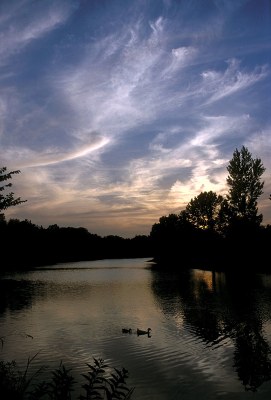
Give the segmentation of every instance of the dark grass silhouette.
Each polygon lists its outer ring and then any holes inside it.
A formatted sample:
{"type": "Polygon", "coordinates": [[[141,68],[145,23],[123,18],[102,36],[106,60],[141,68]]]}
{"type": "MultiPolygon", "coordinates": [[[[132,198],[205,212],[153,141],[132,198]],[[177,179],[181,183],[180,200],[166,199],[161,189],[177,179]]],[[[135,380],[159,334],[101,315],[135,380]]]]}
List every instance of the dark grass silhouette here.
{"type": "Polygon", "coordinates": [[[115,368],[111,368],[100,358],[98,359],[93,357],[93,364],[87,364],[88,368],[88,372],[82,375],[84,382],[81,386],[81,393],[73,397],[74,388],[76,381],[72,374],[71,369],[67,369],[61,362],[59,367],[52,371],[50,381],[42,381],[37,384],[34,383],[35,379],[42,372],[43,368],[38,369],[35,373],[29,376],[29,366],[36,356],[28,360],[26,368],[23,372],[19,371],[15,361],[9,362],[0,361],[0,394],[2,399],[17,400],[70,400],[74,399],[85,400],[127,400],[131,399],[134,388],[128,388],[126,382],[128,376],[128,372],[125,368],[119,369],[115,368]]]}

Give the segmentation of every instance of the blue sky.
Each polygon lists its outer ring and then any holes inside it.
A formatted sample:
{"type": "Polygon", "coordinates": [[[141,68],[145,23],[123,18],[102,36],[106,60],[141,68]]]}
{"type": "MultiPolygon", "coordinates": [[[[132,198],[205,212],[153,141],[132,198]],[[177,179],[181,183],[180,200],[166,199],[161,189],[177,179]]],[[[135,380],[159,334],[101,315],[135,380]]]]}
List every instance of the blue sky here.
{"type": "Polygon", "coordinates": [[[12,179],[14,193],[28,201],[6,211],[6,218],[28,219],[37,225],[82,226],[99,235],[115,234],[126,237],[149,233],[153,224],[163,215],[180,212],[190,200],[202,191],[214,191],[218,194],[226,194],[227,165],[235,149],[245,145],[254,157],[260,157],[266,169],[264,193],[259,200],[259,209],[264,215],[264,223],[271,223],[271,203],[268,199],[271,187],[271,0],[265,0],[47,0],[0,0],[0,157],[2,166],[22,171],[12,179]]]}

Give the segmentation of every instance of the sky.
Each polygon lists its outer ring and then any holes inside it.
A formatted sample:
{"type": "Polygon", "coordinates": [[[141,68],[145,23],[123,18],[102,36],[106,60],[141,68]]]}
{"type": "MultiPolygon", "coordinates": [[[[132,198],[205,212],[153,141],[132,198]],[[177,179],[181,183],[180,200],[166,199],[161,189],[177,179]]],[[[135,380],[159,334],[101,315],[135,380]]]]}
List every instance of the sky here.
{"type": "Polygon", "coordinates": [[[0,164],[11,170],[19,169],[21,173],[12,177],[12,192],[28,202],[6,210],[6,218],[26,219],[45,228],[55,223],[60,226],[82,227],[101,236],[116,235],[127,237],[149,234],[153,224],[158,222],[160,217],[183,210],[190,200],[204,191],[213,191],[222,195],[227,193],[227,166],[235,150],[245,145],[253,156],[261,159],[266,170],[263,176],[264,193],[257,202],[265,224],[271,223],[271,106],[271,0],[0,0],[0,164]]]}

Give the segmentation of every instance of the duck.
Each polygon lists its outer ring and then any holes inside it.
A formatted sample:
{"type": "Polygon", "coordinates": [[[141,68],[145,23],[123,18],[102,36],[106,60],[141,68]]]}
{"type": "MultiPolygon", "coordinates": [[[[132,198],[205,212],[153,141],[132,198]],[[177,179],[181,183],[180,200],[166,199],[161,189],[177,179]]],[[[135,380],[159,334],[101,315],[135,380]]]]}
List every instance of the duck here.
{"type": "Polygon", "coordinates": [[[147,334],[149,337],[151,329],[152,328],[148,328],[147,330],[142,330],[137,328],[137,335],[143,335],[147,334]]]}
{"type": "Polygon", "coordinates": [[[122,331],[122,333],[132,333],[132,329],[131,328],[127,329],[128,328],[123,328],[122,331]]]}

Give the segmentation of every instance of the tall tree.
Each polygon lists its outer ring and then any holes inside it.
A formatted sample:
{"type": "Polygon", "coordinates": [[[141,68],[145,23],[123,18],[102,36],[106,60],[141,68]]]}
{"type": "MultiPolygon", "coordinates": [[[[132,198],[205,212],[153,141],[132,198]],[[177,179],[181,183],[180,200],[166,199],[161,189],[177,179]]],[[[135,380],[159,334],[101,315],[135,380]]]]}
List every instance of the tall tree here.
{"type": "Polygon", "coordinates": [[[219,217],[219,213],[223,199],[222,195],[217,195],[216,193],[211,191],[207,192],[202,192],[191,200],[186,207],[186,211],[189,220],[192,224],[198,228],[203,229],[209,229],[211,230],[216,229],[218,222],[219,217]]]}
{"type": "MultiPolygon", "coordinates": [[[[21,200],[21,198],[20,197],[16,198],[15,199],[14,194],[15,193],[11,192],[4,194],[1,193],[4,191],[12,186],[11,182],[3,184],[0,187],[0,213],[4,210],[12,206],[15,206],[21,203],[26,202],[26,200],[21,200]]],[[[0,167],[0,184],[7,181],[11,180],[13,175],[15,174],[19,174],[20,170],[9,171],[8,172],[6,167],[2,167],[1,169],[0,167]]]]}
{"type": "Polygon", "coordinates": [[[229,174],[227,178],[227,183],[229,187],[229,191],[227,198],[233,217],[238,219],[245,220],[251,223],[258,224],[262,223],[262,214],[258,215],[257,201],[259,197],[263,192],[264,182],[260,179],[265,170],[265,169],[260,158],[252,158],[251,154],[246,147],[242,146],[241,150],[236,149],[233,154],[233,156],[228,165],[227,170],[229,174]]]}

